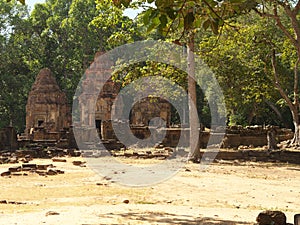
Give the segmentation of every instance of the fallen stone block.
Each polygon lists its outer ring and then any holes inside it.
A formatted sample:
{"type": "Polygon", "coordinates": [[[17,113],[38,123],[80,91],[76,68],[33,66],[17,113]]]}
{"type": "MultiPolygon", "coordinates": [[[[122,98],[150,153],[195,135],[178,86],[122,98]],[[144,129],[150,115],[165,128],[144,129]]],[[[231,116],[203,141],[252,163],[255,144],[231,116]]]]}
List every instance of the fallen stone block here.
{"type": "Polygon", "coordinates": [[[22,166],[17,166],[13,167],[10,167],[8,170],[11,172],[20,172],[22,168],[20,167],[22,166]]]}
{"type": "Polygon", "coordinates": [[[258,223],[258,225],[271,225],[269,224],[276,225],[286,225],[286,217],[284,213],[280,211],[271,211],[267,210],[267,211],[262,212],[257,216],[256,220],[258,223]]]}
{"type": "Polygon", "coordinates": [[[2,172],[1,175],[2,177],[6,176],[10,176],[11,174],[11,172],[9,171],[5,171],[7,172],[2,172]]]}
{"type": "Polygon", "coordinates": [[[58,173],[56,174],[64,174],[65,172],[61,170],[54,170],[58,173]]]}
{"type": "Polygon", "coordinates": [[[49,169],[51,170],[48,170],[46,174],[52,176],[53,175],[57,175],[58,174],[57,171],[53,170],[49,169]]]}
{"type": "Polygon", "coordinates": [[[45,171],[37,171],[39,170],[35,171],[38,175],[42,176],[46,176],[47,174],[47,172],[45,171]]]}
{"type": "Polygon", "coordinates": [[[67,162],[67,160],[65,159],[56,158],[52,158],[52,161],[55,162],[67,162]]]}
{"type": "Polygon", "coordinates": [[[36,169],[35,168],[25,167],[21,169],[23,170],[21,171],[35,171],[36,169]]]}
{"type": "Polygon", "coordinates": [[[49,175],[55,175],[60,174],[64,174],[64,171],[60,170],[57,170],[49,169],[46,174],[49,175]]]}
{"type": "Polygon", "coordinates": [[[59,215],[59,213],[54,211],[48,211],[46,214],[46,216],[57,215],[59,215]]]}
{"type": "Polygon", "coordinates": [[[35,164],[24,163],[23,165],[22,163],[22,170],[26,169],[27,168],[33,169],[37,169],[37,165],[35,164]]]}
{"type": "Polygon", "coordinates": [[[24,158],[26,161],[31,161],[32,159],[31,155],[25,155],[24,158]]]}
{"type": "Polygon", "coordinates": [[[13,157],[9,159],[9,163],[12,164],[18,163],[18,159],[15,157],[13,157]]]}
{"type": "Polygon", "coordinates": [[[86,163],[87,162],[77,161],[73,161],[72,164],[76,166],[81,166],[81,165],[86,163]]]}
{"type": "Polygon", "coordinates": [[[37,170],[47,170],[48,167],[50,167],[52,166],[48,164],[46,165],[37,165],[37,170]]]}
{"type": "Polygon", "coordinates": [[[17,173],[19,172],[15,173],[15,172],[10,174],[13,176],[22,176],[24,174],[22,173],[17,173]]]}

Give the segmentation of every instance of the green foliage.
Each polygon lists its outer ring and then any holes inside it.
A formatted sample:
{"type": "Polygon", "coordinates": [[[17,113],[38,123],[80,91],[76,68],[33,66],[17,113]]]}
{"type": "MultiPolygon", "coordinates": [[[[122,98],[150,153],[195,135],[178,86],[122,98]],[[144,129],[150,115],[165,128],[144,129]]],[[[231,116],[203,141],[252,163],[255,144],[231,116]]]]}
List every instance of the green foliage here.
{"type": "MultiPolygon", "coordinates": [[[[270,19],[260,19],[257,15],[252,13],[247,15],[247,17],[239,17],[234,24],[235,30],[230,27],[225,27],[221,36],[217,37],[207,33],[200,37],[199,44],[200,54],[214,72],[223,90],[229,115],[229,124],[235,125],[264,124],[270,123],[280,125],[286,125],[284,118],[279,118],[265,101],[276,102],[281,98],[277,90],[274,86],[274,77],[270,61],[270,49],[275,48],[279,51],[283,50],[281,43],[286,40],[274,25],[270,19]]],[[[291,89],[292,79],[292,72],[289,66],[283,65],[284,61],[279,61],[278,65],[283,75],[280,79],[283,86],[287,89],[291,89]]],[[[283,112],[286,108],[277,105],[278,110],[283,112]]]]}
{"type": "MultiPolygon", "coordinates": [[[[9,3],[5,1],[0,1],[0,8],[1,12],[0,17],[0,49],[1,53],[0,60],[0,74],[1,78],[0,87],[0,127],[6,126],[12,123],[20,133],[24,130],[25,122],[25,106],[27,101],[27,97],[36,76],[42,67],[47,67],[51,69],[59,85],[67,94],[70,105],[73,98],[73,94],[77,86],[79,80],[92,61],[94,56],[97,51],[106,51],[115,46],[115,44],[109,43],[110,38],[118,31],[120,31],[126,24],[133,29],[131,21],[126,17],[121,17],[119,25],[113,26],[102,27],[99,19],[100,27],[93,20],[100,14],[111,15],[109,10],[111,6],[107,5],[107,8],[97,8],[96,3],[92,0],[78,0],[74,1],[70,0],[46,0],[46,2],[41,4],[36,4],[30,15],[26,7],[13,1],[9,3]]],[[[108,17],[102,19],[102,24],[108,23],[108,17]]],[[[126,37],[124,42],[130,39],[126,37]]]]}
{"type": "Polygon", "coordinates": [[[97,13],[98,13],[90,23],[99,31],[99,34],[105,34],[106,38],[104,41],[107,46],[106,50],[112,49],[123,44],[130,43],[134,41],[141,40],[141,33],[139,32],[138,25],[135,21],[133,21],[129,18],[123,15],[123,10],[120,9],[112,4],[110,0],[101,0],[96,1],[97,13]]]}
{"type": "MultiPolygon", "coordinates": [[[[25,0],[18,0],[18,2],[19,2],[24,5],[25,5],[25,0]]],[[[7,2],[11,2],[13,0],[7,0],[7,2]]]]}
{"type": "Polygon", "coordinates": [[[96,52],[104,52],[116,46],[116,44],[111,40],[115,39],[119,41],[127,42],[130,37],[126,34],[117,34],[118,31],[127,29],[123,25],[130,22],[128,18],[124,18],[120,10],[116,11],[108,1],[102,1],[96,4],[94,0],[78,0],[74,1],[68,0],[47,0],[45,3],[36,5],[31,15],[30,20],[32,21],[34,36],[38,46],[36,50],[41,57],[38,60],[39,64],[39,68],[48,67],[51,69],[61,87],[67,94],[70,104],[72,103],[74,92],[77,86],[79,80],[92,61],[96,52]]]}
{"type": "Polygon", "coordinates": [[[0,80],[0,127],[7,126],[13,124],[18,131],[22,131],[24,129],[25,121],[25,107],[26,97],[29,90],[27,83],[32,77],[28,66],[25,61],[27,52],[29,45],[27,41],[27,34],[23,32],[29,26],[25,19],[28,15],[27,7],[16,3],[15,1],[9,2],[0,1],[0,8],[1,12],[0,17],[0,80]]]}
{"type": "Polygon", "coordinates": [[[226,19],[233,18],[256,7],[259,1],[245,0],[228,0],[224,1],[204,0],[199,1],[189,0],[182,0],[178,1],[168,0],[141,0],[137,1],[127,0],[120,0],[112,2],[118,7],[131,7],[132,4],[138,4],[142,6],[146,9],[142,14],[144,24],[148,29],[146,30],[150,31],[157,28],[161,33],[166,34],[177,32],[181,33],[181,37],[183,37],[185,33],[194,32],[201,27],[206,31],[209,27],[217,35],[219,31],[219,27],[224,25],[226,23],[226,19]],[[154,4],[149,5],[149,3],[156,3],[154,4]]]}
{"type": "MultiPolygon", "coordinates": [[[[0,121],[0,127],[9,125],[11,122],[19,131],[23,130],[25,123],[25,107],[28,93],[36,75],[41,68],[48,67],[52,70],[61,88],[66,92],[71,104],[74,91],[81,76],[92,61],[96,51],[106,51],[123,44],[144,39],[170,39],[183,46],[187,42],[188,34],[195,33],[196,51],[214,71],[223,89],[229,114],[229,122],[233,124],[270,123],[284,125],[286,121],[291,121],[286,102],[278,93],[274,85],[274,76],[270,58],[272,50],[276,51],[277,68],[280,84],[293,102],[297,96],[293,92],[294,81],[293,70],[298,58],[295,46],[282,30],[275,26],[273,18],[263,19],[248,12],[259,4],[266,12],[272,12],[273,5],[285,3],[278,1],[229,0],[220,1],[210,0],[182,0],[178,1],[168,0],[106,0],[102,1],[84,0],[47,0],[42,4],[36,4],[30,16],[27,7],[15,1],[0,1],[0,121]],[[122,14],[125,7],[143,7],[144,11],[133,21],[122,14]]],[[[128,74],[120,81],[125,86],[142,76],[161,75],[169,79],[187,89],[186,74],[168,65],[148,61],[135,65],[131,65],[121,71],[128,74]]],[[[210,113],[207,99],[197,86],[198,108],[201,122],[209,127],[210,121],[210,113]]],[[[281,8],[278,12],[282,22],[290,34],[294,35],[294,30],[290,23],[290,18],[281,8]]],[[[215,96],[211,89],[209,98],[215,96]]],[[[291,9],[297,4],[293,3],[291,9]]],[[[178,97],[174,92],[174,98],[178,97]]]]}

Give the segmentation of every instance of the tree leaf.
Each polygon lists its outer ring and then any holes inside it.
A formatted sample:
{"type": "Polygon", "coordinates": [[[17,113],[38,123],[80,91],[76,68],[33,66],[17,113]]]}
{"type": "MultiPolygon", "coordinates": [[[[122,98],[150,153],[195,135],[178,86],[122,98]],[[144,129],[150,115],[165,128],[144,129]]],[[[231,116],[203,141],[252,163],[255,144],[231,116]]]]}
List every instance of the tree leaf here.
{"type": "Polygon", "coordinates": [[[187,30],[191,28],[195,19],[195,17],[193,13],[194,12],[189,12],[184,18],[184,29],[187,30]]]}
{"type": "Polygon", "coordinates": [[[202,25],[203,29],[206,30],[208,29],[211,24],[211,21],[208,19],[204,21],[202,25]]]}
{"type": "Polygon", "coordinates": [[[156,7],[159,8],[163,8],[164,6],[164,0],[156,0],[155,3],[156,7]]]}
{"type": "Polygon", "coordinates": [[[122,0],[122,3],[126,8],[130,5],[131,1],[132,0],[122,0]]]}
{"type": "Polygon", "coordinates": [[[146,25],[150,23],[150,18],[152,10],[150,9],[146,10],[143,14],[143,15],[142,19],[144,24],[146,25]]]}
{"type": "Polygon", "coordinates": [[[150,24],[149,25],[147,29],[147,33],[148,33],[158,26],[160,23],[160,21],[158,17],[156,17],[152,19],[150,24]]]}
{"type": "Polygon", "coordinates": [[[219,24],[217,20],[210,20],[211,24],[211,26],[213,33],[217,35],[219,33],[218,28],[219,28],[219,24]]]}
{"type": "Polygon", "coordinates": [[[168,22],[167,16],[163,14],[163,16],[162,14],[159,18],[160,22],[160,26],[161,28],[165,28],[168,22]]]}
{"type": "Polygon", "coordinates": [[[162,9],[164,9],[173,5],[174,1],[175,0],[156,0],[155,2],[155,6],[156,4],[157,8],[162,9]]]}
{"type": "Polygon", "coordinates": [[[170,7],[167,7],[166,10],[166,12],[169,18],[173,20],[176,19],[177,16],[175,11],[170,7]]]}

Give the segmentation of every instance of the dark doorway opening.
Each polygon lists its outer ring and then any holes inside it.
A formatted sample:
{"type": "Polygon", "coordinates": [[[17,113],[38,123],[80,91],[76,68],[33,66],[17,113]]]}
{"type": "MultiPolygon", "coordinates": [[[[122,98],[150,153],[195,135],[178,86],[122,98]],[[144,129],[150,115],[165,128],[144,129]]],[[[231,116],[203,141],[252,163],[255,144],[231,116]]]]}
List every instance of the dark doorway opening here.
{"type": "Polygon", "coordinates": [[[98,134],[100,138],[101,139],[102,139],[101,130],[101,122],[103,121],[99,120],[95,120],[95,123],[98,134]]]}
{"type": "Polygon", "coordinates": [[[38,127],[41,127],[43,125],[44,121],[45,120],[38,120],[38,127]]]}

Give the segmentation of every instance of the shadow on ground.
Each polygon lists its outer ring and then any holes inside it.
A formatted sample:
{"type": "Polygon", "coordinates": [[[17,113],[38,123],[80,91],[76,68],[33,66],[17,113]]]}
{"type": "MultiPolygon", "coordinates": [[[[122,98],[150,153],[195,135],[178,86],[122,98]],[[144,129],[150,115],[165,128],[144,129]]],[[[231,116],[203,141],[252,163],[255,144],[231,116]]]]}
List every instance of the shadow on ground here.
{"type": "Polygon", "coordinates": [[[182,214],[182,215],[166,213],[154,212],[131,212],[127,213],[112,213],[104,215],[99,215],[99,217],[112,218],[117,218],[123,221],[124,219],[125,224],[130,224],[127,222],[132,222],[133,224],[137,223],[138,224],[143,224],[146,222],[150,224],[166,224],[178,225],[176,224],[185,225],[240,225],[249,225],[254,223],[243,222],[241,221],[234,221],[224,220],[216,218],[202,217],[194,217],[187,215],[182,214]]]}

